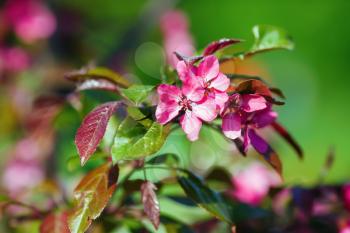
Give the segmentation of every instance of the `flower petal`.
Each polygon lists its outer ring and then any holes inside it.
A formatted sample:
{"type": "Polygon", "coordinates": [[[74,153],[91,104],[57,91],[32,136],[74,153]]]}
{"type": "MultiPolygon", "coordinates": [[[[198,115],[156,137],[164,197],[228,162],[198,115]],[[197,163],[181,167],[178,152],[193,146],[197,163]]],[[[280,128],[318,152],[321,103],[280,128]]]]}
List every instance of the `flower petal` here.
{"type": "Polygon", "coordinates": [[[227,113],[229,114],[225,114],[222,120],[222,129],[225,136],[231,139],[235,139],[241,136],[241,119],[239,115],[240,114],[234,113],[227,113]]]}
{"type": "Polygon", "coordinates": [[[209,98],[207,96],[204,100],[199,103],[192,103],[192,110],[195,116],[196,116],[202,120],[205,121],[209,122],[215,119],[217,115],[215,100],[213,98],[209,98]]]}
{"type": "Polygon", "coordinates": [[[184,82],[189,78],[188,76],[188,72],[189,70],[187,64],[186,65],[185,61],[179,61],[176,66],[176,69],[179,76],[180,80],[184,82]]]}
{"type": "Polygon", "coordinates": [[[246,94],[242,95],[242,109],[246,112],[252,112],[264,109],[267,107],[266,99],[263,96],[255,94],[246,94]]]}
{"type": "Polygon", "coordinates": [[[159,123],[164,125],[177,116],[180,110],[181,110],[181,106],[180,106],[177,104],[168,105],[164,104],[160,104],[157,106],[156,113],[156,118],[158,122],[159,123]]]}
{"type": "Polygon", "coordinates": [[[196,117],[194,113],[190,111],[186,111],[184,115],[180,118],[180,123],[182,127],[182,128],[186,134],[188,139],[191,141],[194,141],[198,139],[199,132],[202,125],[202,124],[201,120],[196,117]]]}
{"type": "Polygon", "coordinates": [[[202,100],[202,99],[204,96],[205,90],[202,86],[200,82],[200,79],[196,77],[197,78],[191,78],[187,80],[184,84],[182,88],[182,92],[188,99],[193,101],[196,102],[202,100]]]}
{"type": "Polygon", "coordinates": [[[256,134],[255,130],[251,129],[248,129],[248,134],[249,138],[251,141],[251,143],[255,150],[261,154],[265,155],[268,151],[270,147],[266,141],[257,134],[256,134]]]}
{"type": "Polygon", "coordinates": [[[255,127],[260,128],[264,127],[268,125],[269,125],[275,121],[278,115],[277,112],[272,111],[270,108],[267,108],[267,109],[260,111],[256,113],[255,114],[252,120],[255,124],[255,127]]]}
{"type": "Polygon", "coordinates": [[[222,73],[219,73],[219,75],[211,81],[210,85],[208,86],[211,88],[213,88],[220,91],[226,91],[230,84],[230,80],[222,73]]]}
{"type": "Polygon", "coordinates": [[[215,101],[217,108],[218,112],[221,114],[223,112],[225,105],[229,98],[228,94],[225,92],[223,92],[215,91],[214,95],[215,101]]]}
{"type": "Polygon", "coordinates": [[[181,95],[181,91],[178,87],[171,85],[166,84],[162,84],[158,86],[157,90],[159,97],[159,101],[164,103],[171,102],[178,102],[180,99],[181,95]]]}
{"type": "Polygon", "coordinates": [[[218,60],[215,56],[211,55],[206,57],[205,57],[199,65],[197,75],[203,78],[207,82],[213,79],[218,76],[219,72],[219,64],[218,60]]]}

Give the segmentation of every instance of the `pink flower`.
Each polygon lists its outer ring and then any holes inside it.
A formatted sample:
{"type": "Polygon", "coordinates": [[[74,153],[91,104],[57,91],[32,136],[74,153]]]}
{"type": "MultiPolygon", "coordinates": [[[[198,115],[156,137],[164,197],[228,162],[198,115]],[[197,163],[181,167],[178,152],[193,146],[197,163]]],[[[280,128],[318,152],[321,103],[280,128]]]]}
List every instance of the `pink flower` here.
{"type": "Polygon", "coordinates": [[[157,107],[156,114],[157,121],[161,124],[165,124],[180,114],[181,114],[180,123],[189,140],[194,141],[198,139],[199,132],[203,121],[209,122],[215,119],[217,115],[215,101],[211,98],[204,95],[204,90],[200,87],[191,85],[191,83],[187,83],[180,89],[175,86],[164,84],[159,85],[158,89],[157,89],[159,97],[159,103],[157,107]]]}
{"type": "Polygon", "coordinates": [[[339,232],[340,233],[350,233],[350,221],[346,221],[340,228],[341,228],[339,232]]]}
{"type": "Polygon", "coordinates": [[[261,203],[265,196],[268,194],[270,187],[274,187],[280,185],[282,182],[281,178],[274,172],[270,170],[261,164],[257,163],[253,163],[233,177],[232,182],[234,186],[234,190],[229,193],[236,198],[242,202],[253,205],[257,205],[261,203]]]}
{"type": "Polygon", "coordinates": [[[204,89],[206,95],[214,99],[219,113],[223,108],[228,99],[228,95],[226,92],[230,84],[230,80],[222,73],[219,70],[219,61],[214,55],[210,55],[205,57],[204,58],[197,67],[191,64],[187,64],[184,60],[177,63],[177,71],[181,80],[185,83],[192,83],[192,85],[198,86],[204,89]]]}
{"type": "Polygon", "coordinates": [[[247,151],[248,145],[251,144],[259,153],[264,154],[269,150],[269,146],[266,141],[257,134],[255,130],[269,125],[274,122],[277,117],[277,113],[271,110],[271,103],[268,102],[264,96],[257,94],[244,94],[234,93],[230,98],[223,111],[222,129],[225,136],[231,139],[243,138],[243,143],[244,151],[247,151]]]}
{"type": "Polygon", "coordinates": [[[0,71],[17,72],[23,71],[24,70],[29,67],[30,63],[30,59],[28,54],[23,50],[21,48],[15,47],[11,47],[9,48],[0,48],[0,71]]]}
{"type": "Polygon", "coordinates": [[[191,36],[188,31],[188,23],[186,18],[184,14],[180,11],[169,11],[164,14],[161,18],[161,29],[163,34],[164,40],[164,44],[167,60],[170,65],[174,68],[176,68],[176,65],[179,60],[174,54],[175,51],[186,56],[192,56],[195,50],[193,45],[193,41],[191,36]]]}
{"type": "Polygon", "coordinates": [[[14,28],[15,33],[25,42],[30,43],[40,39],[45,39],[52,35],[56,27],[56,20],[53,14],[39,0],[9,0],[5,6],[5,18],[7,23],[14,28]]]}
{"type": "Polygon", "coordinates": [[[345,207],[350,211],[350,184],[345,184],[342,189],[343,199],[345,207]]]}
{"type": "Polygon", "coordinates": [[[17,159],[12,161],[8,164],[4,170],[3,179],[3,183],[4,187],[8,190],[11,195],[16,195],[27,189],[33,188],[41,182],[44,178],[43,170],[38,163],[34,162],[18,160],[17,159]]]}

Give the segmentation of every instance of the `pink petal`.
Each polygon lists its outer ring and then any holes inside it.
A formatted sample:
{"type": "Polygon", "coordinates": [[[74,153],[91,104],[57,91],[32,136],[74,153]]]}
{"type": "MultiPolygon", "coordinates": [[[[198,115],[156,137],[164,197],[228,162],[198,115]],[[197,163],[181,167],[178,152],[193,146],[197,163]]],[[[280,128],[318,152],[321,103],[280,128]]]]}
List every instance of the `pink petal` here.
{"type": "Polygon", "coordinates": [[[202,86],[200,82],[200,79],[196,78],[192,78],[190,79],[189,79],[185,82],[182,88],[182,92],[188,99],[193,101],[196,102],[201,100],[204,96],[205,90],[202,86]]]}
{"type": "Polygon", "coordinates": [[[255,150],[261,154],[265,155],[268,151],[270,147],[269,146],[267,142],[257,134],[256,133],[253,129],[249,129],[248,132],[249,139],[251,140],[251,143],[255,150]]]}
{"type": "Polygon", "coordinates": [[[180,89],[178,87],[171,85],[166,84],[162,84],[158,86],[157,90],[159,97],[160,102],[166,103],[169,102],[176,102],[180,101],[180,98],[182,94],[180,89]]]}
{"type": "Polygon", "coordinates": [[[226,91],[230,84],[230,80],[222,73],[219,73],[219,75],[211,81],[210,86],[208,87],[221,91],[226,91]]]}
{"type": "Polygon", "coordinates": [[[217,114],[215,100],[212,98],[205,98],[204,100],[199,103],[192,103],[192,110],[195,116],[196,116],[202,120],[205,121],[209,122],[214,120],[216,118],[217,114]]]}
{"type": "Polygon", "coordinates": [[[224,109],[225,105],[229,98],[228,94],[225,92],[223,92],[215,91],[214,95],[216,106],[217,104],[217,109],[221,114],[224,109]]]}
{"type": "Polygon", "coordinates": [[[164,104],[160,104],[157,106],[156,113],[156,117],[157,121],[161,124],[165,124],[169,122],[171,120],[176,117],[181,109],[181,106],[177,105],[179,104],[168,105],[164,104]]]}
{"type": "Polygon", "coordinates": [[[252,112],[256,111],[261,110],[267,107],[266,99],[263,97],[259,95],[255,94],[244,94],[246,95],[242,95],[242,109],[247,112],[252,112]]]}
{"type": "Polygon", "coordinates": [[[255,123],[255,127],[260,128],[264,127],[268,125],[269,125],[275,121],[278,115],[277,112],[275,112],[270,109],[265,109],[267,110],[264,110],[257,112],[254,116],[252,121],[255,123]]]}
{"type": "Polygon", "coordinates": [[[176,66],[176,69],[179,76],[180,80],[184,82],[187,81],[188,78],[190,78],[188,75],[189,69],[186,63],[184,62],[186,61],[179,61],[176,66]]]}
{"type": "Polygon", "coordinates": [[[229,113],[225,115],[222,120],[222,129],[225,136],[231,139],[235,139],[241,136],[241,119],[238,113],[229,113]]]}
{"type": "Polygon", "coordinates": [[[180,118],[180,123],[182,127],[182,128],[186,134],[188,139],[191,141],[194,141],[198,139],[199,132],[202,125],[202,124],[201,120],[196,117],[194,113],[190,111],[186,111],[184,115],[180,118]]]}
{"type": "Polygon", "coordinates": [[[199,65],[197,75],[198,75],[205,79],[206,83],[207,82],[213,79],[218,76],[219,72],[219,64],[218,60],[215,56],[211,55],[206,57],[205,57],[199,65]]]}
{"type": "Polygon", "coordinates": [[[248,129],[247,126],[244,130],[243,137],[243,148],[244,152],[246,152],[247,154],[249,144],[251,143],[250,140],[249,136],[248,135],[248,129]]]}

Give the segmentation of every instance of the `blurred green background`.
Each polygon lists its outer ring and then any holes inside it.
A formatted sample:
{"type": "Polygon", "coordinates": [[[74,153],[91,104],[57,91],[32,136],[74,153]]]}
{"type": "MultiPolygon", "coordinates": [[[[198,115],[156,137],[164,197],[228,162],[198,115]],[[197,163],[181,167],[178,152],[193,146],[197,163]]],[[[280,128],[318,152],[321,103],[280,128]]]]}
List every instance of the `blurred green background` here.
{"type": "MultiPolygon", "coordinates": [[[[251,29],[255,24],[270,24],[285,28],[294,38],[296,46],[293,52],[277,51],[257,56],[255,60],[267,70],[274,84],[283,90],[287,98],[286,105],[277,109],[280,114],[280,120],[290,131],[301,144],[305,152],[305,160],[300,162],[287,144],[277,137],[274,146],[283,159],[285,179],[288,183],[311,183],[316,181],[324,162],[328,149],[334,145],[336,153],[336,160],[327,178],[328,182],[341,182],[349,179],[350,149],[348,133],[350,129],[348,120],[350,112],[348,101],[350,97],[348,71],[348,65],[350,49],[350,28],[347,24],[350,2],[345,0],[303,1],[262,1],[258,0],[242,1],[227,0],[215,1],[210,0],[192,1],[150,1],[134,0],[122,1],[108,0],[104,1],[82,0],[58,0],[52,2],[53,8],[65,9],[81,16],[84,21],[83,25],[76,34],[82,35],[81,42],[87,48],[92,50],[98,63],[104,63],[112,52],[126,51],[129,55],[125,57],[125,63],[134,65],[138,70],[129,77],[156,76],[161,60],[155,51],[160,49],[162,41],[158,26],[157,15],[142,15],[151,8],[173,7],[183,10],[188,15],[191,32],[198,48],[201,48],[211,41],[224,37],[229,37],[246,39],[246,47],[250,46],[252,38],[251,29]],[[144,50],[150,53],[146,58],[137,53],[144,50]],[[127,47],[124,41],[128,41],[134,45],[127,47]],[[148,62],[143,67],[139,67],[143,60],[148,62]]],[[[79,66],[89,61],[91,57],[87,56],[79,61],[79,66]]],[[[152,82],[152,79],[140,78],[144,82],[152,82]]],[[[188,146],[185,142],[179,145],[188,146]]],[[[205,155],[209,150],[202,151],[205,155]]],[[[213,147],[210,151],[217,150],[213,147]]]]}

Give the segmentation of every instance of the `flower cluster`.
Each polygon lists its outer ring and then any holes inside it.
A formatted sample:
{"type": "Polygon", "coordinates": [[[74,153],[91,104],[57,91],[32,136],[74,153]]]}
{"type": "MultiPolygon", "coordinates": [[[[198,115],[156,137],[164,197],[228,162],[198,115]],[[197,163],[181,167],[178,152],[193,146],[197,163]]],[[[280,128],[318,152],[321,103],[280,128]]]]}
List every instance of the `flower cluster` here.
{"type": "Polygon", "coordinates": [[[198,66],[184,61],[177,62],[177,70],[179,77],[183,84],[181,88],[173,85],[162,84],[158,87],[159,103],[156,112],[156,117],[159,123],[165,124],[179,115],[180,115],[180,123],[189,140],[193,141],[198,139],[199,132],[202,125],[202,121],[209,122],[213,121],[222,110],[229,97],[226,91],[229,86],[230,81],[224,74],[219,71],[219,64],[218,60],[215,56],[211,55],[203,59],[198,66]]]}
{"type": "Polygon", "coordinates": [[[250,143],[260,154],[266,154],[270,149],[268,143],[256,133],[256,130],[265,127],[274,123],[278,114],[271,109],[274,102],[271,92],[268,87],[258,80],[250,80],[242,82],[236,87],[230,87],[230,80],[226,75],[220,72],[218,59],[213,55],[209,55],[204,57],[197,67],[188,60],[182,60],[177,63],[177,71],[179,78],[183,84],[181,88],[173,85],[162,84],[158,87],[159,103],[156,112],[156,117],[159,123],[165,124],[179,115],[180,115],[180,123],[189,140],[193,141],[198,139],[199,132],[203,122],[212,122],[217,116],[221,116],[222,120],[222,130],[224,135],[228,138],[234,140],[238,139],[242,141],[243,153],[246,152],[250,143]]]}

